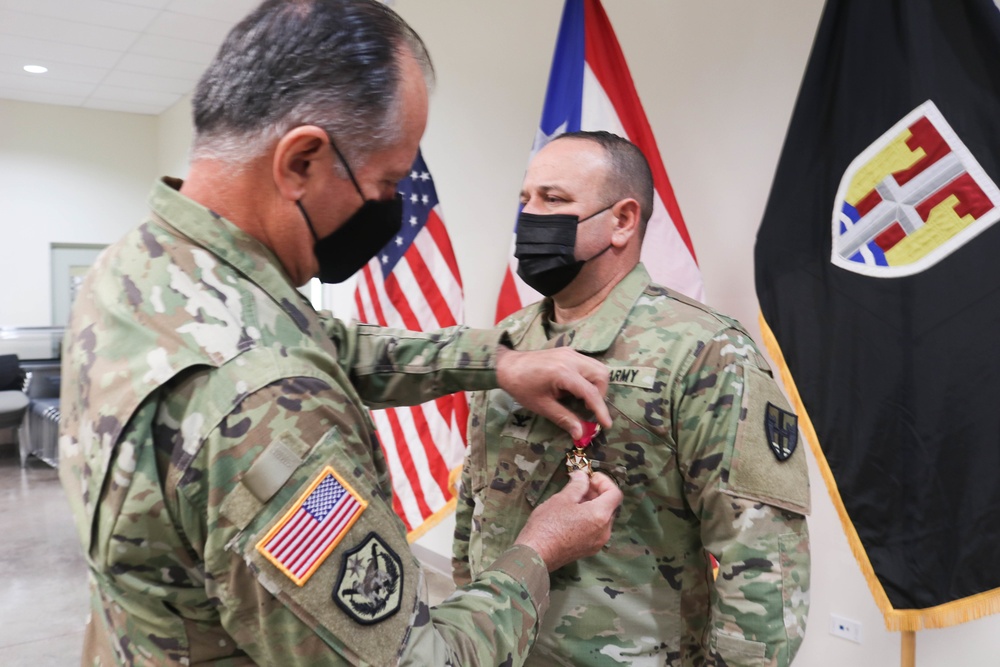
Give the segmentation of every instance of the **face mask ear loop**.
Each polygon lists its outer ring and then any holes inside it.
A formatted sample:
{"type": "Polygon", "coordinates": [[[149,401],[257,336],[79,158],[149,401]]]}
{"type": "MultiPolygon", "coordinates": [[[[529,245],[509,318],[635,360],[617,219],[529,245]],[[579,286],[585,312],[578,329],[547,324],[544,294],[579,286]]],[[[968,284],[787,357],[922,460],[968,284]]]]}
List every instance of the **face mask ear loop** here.
{"type": "Polygon", "coordinates": [[[365,201],[366,199],[349,165],[343,155],[339,150],[334,141],[331,135],[327,134],[330,145],[346,170],[350,179],[352,182],[362,200],[365,201]]]}
{"type": "Polygon", "coordinates": [[[310,218],[300,200],[296,200],[296,204],[305,220],[314,238],[314,241],[318,243],[319,239],[316,233],[310,218]]]}

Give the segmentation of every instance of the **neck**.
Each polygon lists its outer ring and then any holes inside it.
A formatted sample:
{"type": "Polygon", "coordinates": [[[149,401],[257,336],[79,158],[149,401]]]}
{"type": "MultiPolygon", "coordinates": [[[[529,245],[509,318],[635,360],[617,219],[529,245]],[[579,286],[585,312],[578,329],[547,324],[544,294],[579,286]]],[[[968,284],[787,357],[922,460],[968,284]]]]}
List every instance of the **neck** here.
{"type": "Polygon", "coordinates": [[[313,240],[304,220],[293,204],[279,197],[269,173],[269,160],[260,160],[243,166],[243,170],[236,173],[230,165],[212,160],[200,160],[191,164],[188,177],[181,188],[181,193],[223,217],[262,244],[275,254],[290,279],[297,285],[306,283],[315,271],[315,267],[307,265],[301,258],[311,258],[313,240]]]}
{"type": "Polygon", "coordinates": [[[583,272],[574,283],[553,297],[554,321],[560,324],[575,322],[586,318],[596,312],[611,292],[617,285],[634,267],[635,263],[629,264],[618,264],[610,271],[603,275],[585,276],[583,272]]]}
{"type": "Polygon", "coordinates": [[[244,166],[245,171],[234,175],[232,166],[213,160],[200,160],[193,163],[180,191],[184,195],[228,220],[241,229],[267,245],[262,215],[263,211],[261,206],[264,202],[253,165],[244,166]]]}

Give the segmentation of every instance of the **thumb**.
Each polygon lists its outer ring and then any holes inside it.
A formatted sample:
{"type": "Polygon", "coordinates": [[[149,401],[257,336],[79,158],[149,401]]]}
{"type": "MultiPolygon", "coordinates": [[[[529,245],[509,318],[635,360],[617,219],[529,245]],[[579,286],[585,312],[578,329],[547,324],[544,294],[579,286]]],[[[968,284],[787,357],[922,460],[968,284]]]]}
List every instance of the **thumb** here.
{"type": "Polygon", "coordinates": [[[564,488],[561,493],[565,495],[569,501],[578,504],[582,502],[589,491],[590,485],[589,477],[585,471],[577,470],[570,474],[570,481],[564,488]]]}

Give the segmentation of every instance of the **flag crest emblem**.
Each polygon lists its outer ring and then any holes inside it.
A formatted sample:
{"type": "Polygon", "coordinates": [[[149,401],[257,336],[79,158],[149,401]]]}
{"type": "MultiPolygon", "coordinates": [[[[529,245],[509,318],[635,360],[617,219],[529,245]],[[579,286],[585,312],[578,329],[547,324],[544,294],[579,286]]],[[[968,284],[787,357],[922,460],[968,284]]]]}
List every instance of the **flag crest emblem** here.
{"type": "Polygon", "coordinates": [[[889,278],[911,275],[927,269],[970,241],[1000,218],[1000,191],[931,100],[911,112],[852,161],[842,179],[835,202],[831,262],[842,268],[872,277],[889,278]]]}
{"type": "Polygon", "coordinates": [[[348,532],[367,506],[367,502],[358,496],[348,484],[341,479],[331,467],[327,466],[285,514],[255,546],[261,554],[299,586],[303,586],[348,532]]]}

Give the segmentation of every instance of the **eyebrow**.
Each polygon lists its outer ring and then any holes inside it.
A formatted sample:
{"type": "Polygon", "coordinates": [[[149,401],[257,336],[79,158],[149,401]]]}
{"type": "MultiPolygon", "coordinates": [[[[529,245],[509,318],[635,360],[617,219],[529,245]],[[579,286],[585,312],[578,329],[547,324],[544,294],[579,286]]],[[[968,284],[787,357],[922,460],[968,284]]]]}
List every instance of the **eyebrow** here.
{"type": "MultiPolygon", "coordinates": [[[[569,196],[571,195],[566,189],[558,185],[544,184],[533,189],[537,191],[542,195],[545,195],[553,191],[569,196]]],[[[525,197],[528,191],[522,188],[520,192],[520,197],[525,197]]]]}

